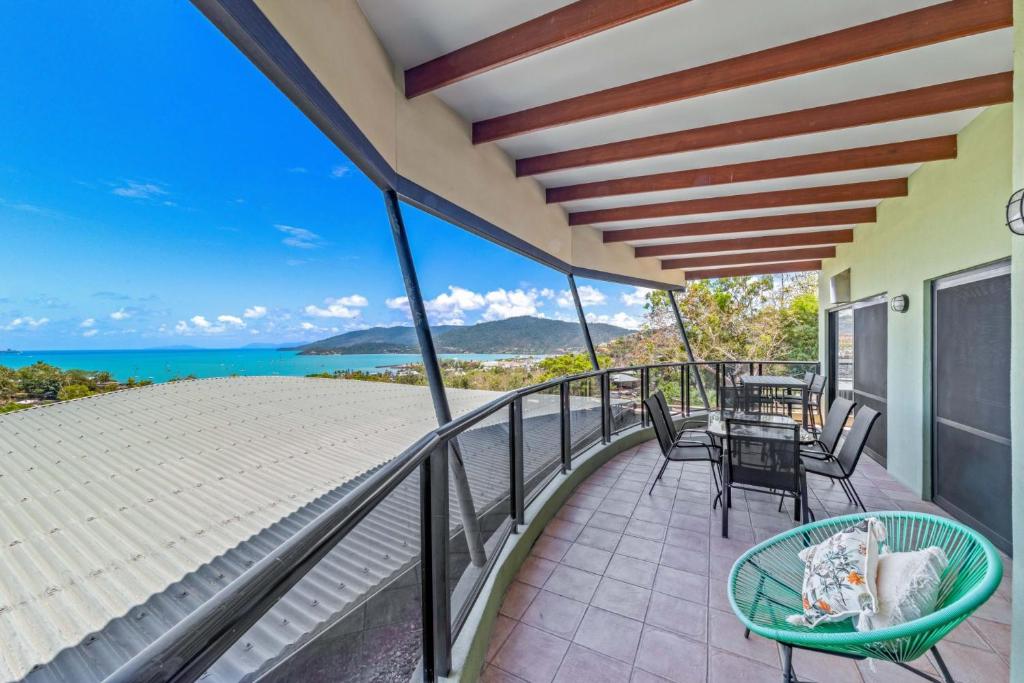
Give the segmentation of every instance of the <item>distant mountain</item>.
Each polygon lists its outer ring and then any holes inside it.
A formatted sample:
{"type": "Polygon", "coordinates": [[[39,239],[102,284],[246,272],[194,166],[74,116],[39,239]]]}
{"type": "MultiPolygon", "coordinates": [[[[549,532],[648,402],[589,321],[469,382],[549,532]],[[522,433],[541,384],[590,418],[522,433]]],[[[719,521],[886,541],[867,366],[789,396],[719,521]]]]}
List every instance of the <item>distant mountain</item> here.
{"type": "MultiPolygon", "coordinates": [[[[583,349],[583,342],[579,324],[527,316],[521,316],[498,321],[484,322],[469,326],[431,326],[436,349],[441,353],[555,354],[583,349]]],[[[414,328],[404,327],[378,327],[345,333],[296,348],[303,355],[398,353],[418,353],[419,349],[414,328]]],[[[590,323],[589,328],[595,346],[632,333],[628,329],[601,323],[590,323]]]]}

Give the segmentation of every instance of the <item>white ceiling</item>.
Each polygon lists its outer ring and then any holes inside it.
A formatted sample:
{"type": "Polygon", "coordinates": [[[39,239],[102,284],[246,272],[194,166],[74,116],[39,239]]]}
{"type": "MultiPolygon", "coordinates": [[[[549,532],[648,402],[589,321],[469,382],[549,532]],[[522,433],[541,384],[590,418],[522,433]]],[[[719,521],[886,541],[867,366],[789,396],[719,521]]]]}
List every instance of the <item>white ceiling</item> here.
{"type": "MultiPolygon", "coordinates": [[[[469,123],[789,43],[936,4],[938,0],[773,0],[767,12],[765,0],[692,0],[684,4],[541,53],[439,89],[435,93],[469,123]]],[[[1012,70],[1013,29],[1003,29],[802,75],[515,136],[496,143],[514,159],[775,114],[1012,70]]],[[[565,5],[566,0],[358,0],[393,61],[404,70],[565,5]]],[[[550,187],[807,154],[955,134],[981,112],[973,109],[907,120],[553,172],[536,177],[543,186],[550,187]]],[[[564,202],[567,212],[906,177],[917,169],[918,163],[880,168],[564,202]]],[[[602,229],[683,223],[877,205],[874,200],[613,222],[594,226],[602,229]]],[[[666,240],[678,242],[729,237],[718,235],[666,240]]],[[[801,232],[795,229],[764,232],[773,235],[801,232]]]]}

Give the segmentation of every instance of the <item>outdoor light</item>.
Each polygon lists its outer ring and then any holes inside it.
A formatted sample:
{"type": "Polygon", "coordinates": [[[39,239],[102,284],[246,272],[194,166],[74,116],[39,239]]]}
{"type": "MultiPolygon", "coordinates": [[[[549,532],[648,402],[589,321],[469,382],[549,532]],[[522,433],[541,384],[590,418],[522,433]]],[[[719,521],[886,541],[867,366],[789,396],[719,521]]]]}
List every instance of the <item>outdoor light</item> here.
{"type": "Polygon", "coordinates": [[[894,312],[901,313],[907,311],[909,304],[909,299],[907,295],[897,295],[892,298],[890,302],[891,308],[894,312]]]}
{"type": "Polygon", "coordinates": [[[1024,189],[1020,189],[1013,193],[1007,204],[1006,211],[1006,223],[1008,228],[1016,235],[1024,235],[1024,189]]]}

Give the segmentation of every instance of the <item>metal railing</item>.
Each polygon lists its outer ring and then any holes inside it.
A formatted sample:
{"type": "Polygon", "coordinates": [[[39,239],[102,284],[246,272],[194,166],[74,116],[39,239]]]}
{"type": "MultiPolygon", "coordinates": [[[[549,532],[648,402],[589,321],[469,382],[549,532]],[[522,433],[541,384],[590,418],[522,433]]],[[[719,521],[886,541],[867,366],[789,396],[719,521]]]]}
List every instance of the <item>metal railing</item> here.
{"type": "MultiPolygon", "coordinates": [[[[525,523],[525,509],[552,479],[570,473],[575,457],[598,444],[608,444],[619,434],[648,426],[642,399],[660,388],[675,413],[686,417],[714,407],[702,404],[697,377],[714,393],[707,402],[717,404],[717,388],[729,365],[744,365],[751,375],[771,371],[797,375],[820,368],[817,362],[725,361],[721,362],[665,363],[601,370],[560,378],[508,393],[431,431],[377,470],[361,484],[145,648],[106,679],[113,682],[192,681],[207,675],[230,650],[250,650],[249,631],[338,547],[380,533],[374,515],[418,526],[419,551],[406,545],[408,560],[385,554],[396,566],[374,585],[364,586],[299,647],[250,673],[279,681],[301,674],[290,670],[295,658],[327,658],[337,679],[407,680],[414,674],[429,682],[449,673],[452,640],[459,633],[503,544],[525,523]],[[383,643],[397,651],[388,653],[371,650],[373,640],[362,640],[367,650],[348,658],[334,656],[338,646],[330,629],[352,635],[353,625],[345,620],[363,610],[359,623],[374,622],[368,615],[374,602],[403,608],[383,643]],[[467,539],[458,508],[451,509],[449,451],[457,444],[478,506],[480,539],[467,539]],[[357,671],[345,669],[361,658],[382,661],[382,670],[369,670],[363,661],[357,671]],[[478,542],[486,557],[480,562],[462,549],[478,542]],[[312,646],[323,636],[331,657],[312,646]]],[[[337,590],[356,590],[342,581],[337,590]]],[[[378,545],[389,546],[383,536],[378,545]]]]}

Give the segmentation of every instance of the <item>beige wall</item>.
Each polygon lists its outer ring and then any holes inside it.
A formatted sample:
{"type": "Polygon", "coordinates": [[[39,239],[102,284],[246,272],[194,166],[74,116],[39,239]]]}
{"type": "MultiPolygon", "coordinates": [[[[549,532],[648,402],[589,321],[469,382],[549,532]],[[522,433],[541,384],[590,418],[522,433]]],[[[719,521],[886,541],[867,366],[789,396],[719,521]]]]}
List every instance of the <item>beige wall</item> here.
{"type": "Polygon", "coordinates": [[[588,227],[569,228],[563,208],[545,203],[543,188],[532,178],[516,178],[513,161],[495,143],[472,145],[470,126],[433,94],[407,100],[402,93],[402,73],[392,65],[355,0],[306,0],[300,3],[286,0],[256,0],[257,4],[380,153],[399,174],[570,265],[669,283],[682,283],[681,271],[662,271],[657,259],[635,259],[631,247],[603,244],[598,230],[588,227]]]}
{"type": "Polygon", "coordinates": [[[925,491],[928,457],[927,438],[930,421],[928,312],[932,279],[1010,256],[1011,238],[1004,224],[1004,205],[1011,191],[1012,104],[988,108],[958,135],[958,158],[925,164],[910,177],[908,197],[885,200],[879,205],[877,223],[856,226],[854,243],[838,246],[836,258],[825,261],[819,284],[822,306],[819,347],[823,363],[827,362],[826,315],[829,299],[829,277],[850,267],[853,301],[879,294],[910,296],[909,310],[904,313],[888,313],[888,444],[888,468],[895,477],[917,491],[925,491]]]}

